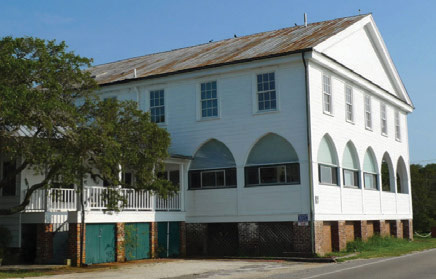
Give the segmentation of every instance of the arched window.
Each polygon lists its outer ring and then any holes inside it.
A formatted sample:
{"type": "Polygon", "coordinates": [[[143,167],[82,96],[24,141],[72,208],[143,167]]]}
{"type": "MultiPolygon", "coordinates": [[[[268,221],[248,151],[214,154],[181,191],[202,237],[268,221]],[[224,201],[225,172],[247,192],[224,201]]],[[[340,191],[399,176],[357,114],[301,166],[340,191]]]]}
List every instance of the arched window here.
{"type": "Polygon", "coordinates": [[[296,184],[300,183],[300,174],[298,157],[292,145],[284,138],[274,134],[268,134],[259,140],[253,147],[248,157],[245,169],[245,180],[246,186],[268,185],[287,184],[296,184]]]}
{"type": "Polygon", "coordinates": [[[192,162],[191,163],[189,173],[189,189],[219,188],[232,187],[236,187],[237,183],[236,172],[236,165],[233,156],[228,148],[222,143],[216,140],[210,140],[201,147],[196,153],[192,162]]]}
{"type": "Polygon", "coordinates": [[[318,152],[319,181],[322,184],[338,185],[338,165],[336,153],[332,140],[328,136],[324,136],[321,141],[318,152]]]}
{"type": "Polygon", "coordinates": [[[393,169],[392,162],[387,152],[386,152],[383,157],[381,167],[381,174],[382,190],[384,191],[391,192],[395,192],[394,178],[393,173],[393,169]]]}
{"type": "Polygon", "coordinates": [[[397,193],[403,193],[407,194],[408,192],[408,182],[407,169],[404,161],[402,157],[398,158],[397,167],[396,179],[397,185],[397,193]]]}
{"type": "Polygon", "coordinates": [[[359,187],[359,162],[356,151],[354,145],[350,142],[348,142],[346,146],[344,151],[342,163],[343,173],[343,186],[359,187]]]}
{"type": "Polygon", "coordinates": [[[378,189],[377,184],[377,178],[378,172],[375,157],[371,149],[368,148],[365,154],[364,160],[363,171],[364,181],[364,185],[365,189],[378,189]]]}

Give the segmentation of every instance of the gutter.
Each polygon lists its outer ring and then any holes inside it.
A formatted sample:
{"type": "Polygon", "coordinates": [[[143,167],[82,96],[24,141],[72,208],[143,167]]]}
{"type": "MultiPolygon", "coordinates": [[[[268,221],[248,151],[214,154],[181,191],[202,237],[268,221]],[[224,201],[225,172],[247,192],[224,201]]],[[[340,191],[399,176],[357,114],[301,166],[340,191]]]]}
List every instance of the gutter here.
{"type": "Polygon", "coordinates": [[[308,162],[309,177],[310,203],[310,214],[311,244],[312,254],[316,254],[315,243],[315,235],[314,218],[314,214],[313,181],[312,157],[311,135],[310,98],[309,82],[308,75],[309,75],[308,71],[307,62],[305,56],[306,51],[301,53],[305,72],[305,83],[306,103],[307,135],[308,162]]]}

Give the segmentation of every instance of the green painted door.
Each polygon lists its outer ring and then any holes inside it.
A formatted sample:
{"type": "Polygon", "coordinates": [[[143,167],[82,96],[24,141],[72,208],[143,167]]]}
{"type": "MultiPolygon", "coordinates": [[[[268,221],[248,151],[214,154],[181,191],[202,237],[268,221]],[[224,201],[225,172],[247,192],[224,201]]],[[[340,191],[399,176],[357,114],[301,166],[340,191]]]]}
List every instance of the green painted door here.
{"type": "Polygon", "coordinates": [[[150,224],[146,223],[130,223],[125,225],[125,247],[126,259],[129,260],[143,259],[150,258],[150,224]]]}
{"type": "Polygon", "coordinates": [[[170,257],[175,257],[179,256],[180,252],[180,231],[179,222],[158,222],[158,253],[159,257],[163,258],[170,257]]]}
{"type": "Polygon", "coordinates": [[[113,262],[115,261],[115,224],[86,224],[86,255],[85,262],[88,264],[100,263],[113,262]]]}

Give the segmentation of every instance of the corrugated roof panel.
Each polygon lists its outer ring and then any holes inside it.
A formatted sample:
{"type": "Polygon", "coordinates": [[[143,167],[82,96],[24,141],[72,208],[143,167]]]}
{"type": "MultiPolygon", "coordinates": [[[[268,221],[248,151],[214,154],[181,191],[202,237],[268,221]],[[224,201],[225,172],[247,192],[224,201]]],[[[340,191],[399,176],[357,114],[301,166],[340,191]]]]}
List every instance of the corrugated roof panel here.
{"type": "Polygon", "coordinates": [[[137,74],[137,78],[150,78],[154,76],[166,74],[173,74],[179,72],[232,63],[236,63],[276,55],[281,55],[315,47],[319,43],[338,33],[367,15],[356,16],[343,18],[309,24],[307,27],[301,26],[292,27],[235,38],[184,48],[119,61],[101,65],[90,68],[89,70],[99,84],[102,85],[134,79],[133,71],[136,67],[137,74]]]}

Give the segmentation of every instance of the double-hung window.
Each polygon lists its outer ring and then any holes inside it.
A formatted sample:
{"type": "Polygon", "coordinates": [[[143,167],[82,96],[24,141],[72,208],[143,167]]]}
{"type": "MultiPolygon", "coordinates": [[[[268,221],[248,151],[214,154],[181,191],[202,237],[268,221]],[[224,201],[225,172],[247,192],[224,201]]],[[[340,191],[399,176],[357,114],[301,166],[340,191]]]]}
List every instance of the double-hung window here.
{"type": "Polygon", "coordinates": [[[323,86],[323,110],[325,113],[332,114],[332,95],[331,84],[331,80],[330,76],[323,74],[322,82],[323,86]]]}
{"type": "Polygon", "coordinates": [[[395,134],[396,140],[400,141],[401,139],[401,132],[400,119],[400,115],[399,111],[395,111],[395,134]]]}
{"type": "Polygon", "coordinates": [[[258,111],[269,111],[277,109],[277,100],[275,80],[275,74],[273,71],[272,73],[258,74],[257,77],[257,93],[258,111]]]}
{"type": "Polygon", "coordinates": [[[365,127],[368,129],[372,130],[372,117],[371,102],[371,98],[369,95],[365,95],[364,99],[365,121],[365,127]]]}
{"type": "Polygon", "coordinates": [[[150,107],[151,121],[155,123],[164,123],[165,121],[165,109],[164,94],[164,90],[152,90],[154,91],[150,91],[150,107]]]}
{"type": "Polygon", "coordinates": [[[353,108],[353,91],[351,86],[347,85],[345,87],[345,103],[346,119],[347,121],[352,122],[354,121],[353,108]]]}
{"type": "Polygon", "coordinates": [[[381,131],[382,135],[386,135],[388,134],[387,121],[386,104],[382,103],[381,104],[380,108],[381,126],[381,131]]]}
{"type": "Polygon", "coordinates": [[[213,81],[209,82],[201,83],[201,117],[204,118],[214,117],[218,117],[218,108],[217,87],[217,83],[216,81],[213,81]]]}

